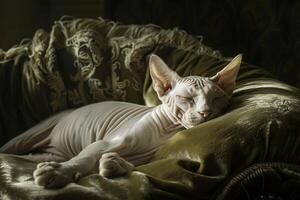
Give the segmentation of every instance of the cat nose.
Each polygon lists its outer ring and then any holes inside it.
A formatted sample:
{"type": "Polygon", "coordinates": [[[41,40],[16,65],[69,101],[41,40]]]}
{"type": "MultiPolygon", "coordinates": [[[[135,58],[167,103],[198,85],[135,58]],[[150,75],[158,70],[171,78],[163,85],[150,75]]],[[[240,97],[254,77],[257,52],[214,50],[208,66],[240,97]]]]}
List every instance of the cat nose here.
{"type": "Polygon", "coordinates": [[[204,111],[199,112],[199,114],[204,118],[206,118],[212,113],[208,110],[204,111]]]}

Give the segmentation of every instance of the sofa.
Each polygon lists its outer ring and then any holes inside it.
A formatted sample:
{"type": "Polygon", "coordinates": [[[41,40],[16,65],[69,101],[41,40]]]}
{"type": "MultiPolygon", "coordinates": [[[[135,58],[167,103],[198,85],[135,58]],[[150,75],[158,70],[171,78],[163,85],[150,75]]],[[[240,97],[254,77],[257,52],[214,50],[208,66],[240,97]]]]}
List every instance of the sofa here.
{"type": "MultiPolygon", "coordinates": [[[[6,154],[0,154],[0,199],[73,199],[183,199],[297,199],[300,195],[299,188],[300,184],[300,90],[278,80],[262,68],[243,62],[237,80],[237,84],[229,107],[223,115],[190,129],[180,131],[158,150],[149,164],[138,166],[130,175],[110,179],[94,174],[81,178],[78,182],[69,184],[64,188],[52,190],[43,188],[34,184],[32,175],[37,163],[6,154]]],[[[221,52],[204,44],[203,36],[193,36],[178,28],[164,29],[155,25],[126,25],[108,20],[65,16],[54,23],[50,31],[37,30],[32,39],[26,40],[6,51],[0,50],[0,146],[40,121],[60,111],[102,101],[111,100],[125,101],[152,106],[160,103],[153,89],[146,60],[150,54],[154,53],[160,56],[177,73],[184,76],[192,74],[203,76],[213,75],[229,62],[231,58],[223,56],[221,52]]]]}

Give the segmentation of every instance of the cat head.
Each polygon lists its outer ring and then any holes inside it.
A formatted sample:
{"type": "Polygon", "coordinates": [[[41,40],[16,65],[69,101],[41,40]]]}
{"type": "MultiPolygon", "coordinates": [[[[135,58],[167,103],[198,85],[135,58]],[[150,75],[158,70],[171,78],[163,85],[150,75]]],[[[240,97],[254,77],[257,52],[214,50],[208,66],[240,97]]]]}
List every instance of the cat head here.
{"type": "Polygon", "coordinates": [[[182,125],[186,128],[191,128],[203,122],[211,119],[221,114],[228,105],[228,103],[232,95],[236,83],[236,79],[240,66],[242,58],[242,55],[238,55],[226,66],[212,77],[193,76],[181,77],[174,71],[170,69],[162,59],[156,55],[151,55],[149,61],[150,74],[153,82],[153,87],[162,103],[166,105],[182,125]]]}

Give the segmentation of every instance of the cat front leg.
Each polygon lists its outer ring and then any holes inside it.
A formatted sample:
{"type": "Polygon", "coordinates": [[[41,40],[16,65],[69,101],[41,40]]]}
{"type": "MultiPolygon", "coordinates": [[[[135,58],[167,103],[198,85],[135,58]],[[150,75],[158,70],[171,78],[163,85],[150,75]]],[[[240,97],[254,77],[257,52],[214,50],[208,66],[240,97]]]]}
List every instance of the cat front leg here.
{"type": "Polygon", "coordinates": [[[109,178],[121,176],[128,174],[134,170],[135,166],[131,163],[127,161],[118,154],[119,153],[113,152],[109,152],[111,153],[106,153],[102,155],[101,159],[99,161],[99,174],[102,176],[107,177],[111,177],[109,178]]]}
{"type": "Polygon", "coordinates": [[[71,182],[74,182],[82,176],[97,172],[99,164],[99,161],[103,154],[110,152],[120,152],[125,151],[127,146],[126,142],[118,140],[106,141],[101,140],[93,143],[89,145],[85,148],[76,156],[69,160],[65,162],[60,163],[52,161],[53,162],[43,162],[38,164],[36,169],[33,174],[34,178],[36,184],[42,186],[46,188],[59,188],[64,186],[71,182]]]}
{"type": "Polygon", "coordinates": [[[67,166],[67,165],[63,163],[59,163],[55,161],[51,161],[49,162],[42,162],[38,164],[36,169],[33,174],[35,184],[42,186],[45,188],[59,188],[64,186],[68,184],[68,183],[75,182],[82,176],[79,172],[72,171],[75,169],[71,166],[67,166]]]}

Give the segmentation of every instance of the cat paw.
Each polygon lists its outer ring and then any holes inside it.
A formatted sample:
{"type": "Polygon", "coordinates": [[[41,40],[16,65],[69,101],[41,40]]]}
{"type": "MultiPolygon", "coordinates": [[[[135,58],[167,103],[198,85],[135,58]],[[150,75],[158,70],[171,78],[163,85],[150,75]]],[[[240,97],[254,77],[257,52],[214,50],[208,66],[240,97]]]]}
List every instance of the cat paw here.
{"type": "Polygon", "coordinates": [[[125,175],[129,173],[134,170],[134,165],[130,163],[116,153],[112,152],[112,153],[104,153],[99,161],[99,173],[101,176],[108,177],[114,177],[121,176],[125,175]]]}
{"type": "Polygon", "coordinates": [[[63,164],[52,161],[50,162],[43,162],[38,164],[36,169],[33,173],[34,180],[35,184],[42,186],[45,188],[60,188],[66,185],[71,182],[73,182],[74,176],[72,172],[66,168],[63,164]]]}

